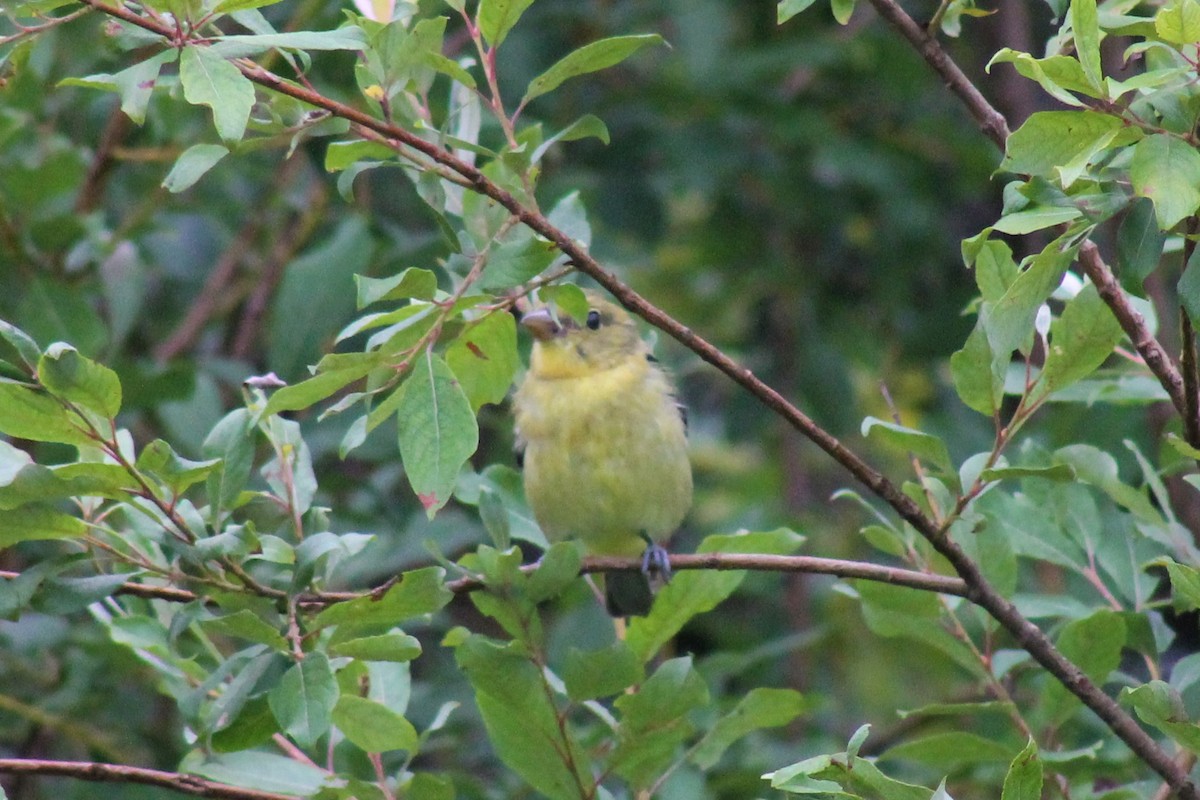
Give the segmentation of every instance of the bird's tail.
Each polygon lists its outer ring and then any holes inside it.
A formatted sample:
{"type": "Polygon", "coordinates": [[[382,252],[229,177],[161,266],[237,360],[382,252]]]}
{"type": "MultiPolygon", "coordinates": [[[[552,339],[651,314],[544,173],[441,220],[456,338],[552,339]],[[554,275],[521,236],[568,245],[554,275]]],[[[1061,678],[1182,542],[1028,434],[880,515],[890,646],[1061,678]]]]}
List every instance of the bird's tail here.
{"type": "Polygon", "coordinates": [[[648,573],[640,571],[624,571],[607,573],[605,577],[605,597],[607,610],[614,617],[646,616],[650,611],[653,599],[653,593],[648,573]]]}

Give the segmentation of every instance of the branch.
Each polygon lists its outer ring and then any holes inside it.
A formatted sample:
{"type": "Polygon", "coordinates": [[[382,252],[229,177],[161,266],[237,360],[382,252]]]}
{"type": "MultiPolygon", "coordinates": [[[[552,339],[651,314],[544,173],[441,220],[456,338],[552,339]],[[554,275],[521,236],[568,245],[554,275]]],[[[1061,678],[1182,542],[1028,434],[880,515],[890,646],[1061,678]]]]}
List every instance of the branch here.
{"type": "Polygon", "coordinates": [[[1003,151],[1010,132],[1006,118],[994,108],[945,51],[937,40],[916,23],[894,0],[869,0],[877,12],[911,43],[929,65],[943,80],[949,90],[961,100],[974,118],[984,134],[1003,151]]]}
{"type": "MultiPolygon", "coordinates": [[[[269,72],[257,64],[244,59],[233,62],[250,81],[341,117],[399,142],[462,176],[474,191],[492,199],[567,255],[577,269],[595,280],[627,308],[672,337],[722,372],[824,451],[917,530],[948,561],[967,585],[966,597],[980,606],[1002,625],[1033,658],[1102,719],[1146,763],[1168,782],[1184,800],[1200,800],[1200,794],[1185,772],[1132,717],[1057,650],[1052,641],[987,581],[976,563],[898,487],[750,371],[650,303],[607,271],[582,247],[535,210],[522,204],[478,169],[455,157],[452,153],[412,133],[269,72]]],[[[966,105],[990,139],[1002,145],[1008,132],[1007,124],[932,38],[927,36],[892,0],[871,0],[880,13],[907,37],[966,105]]],[[[140,16],[126,6],[112,7],[97,0],[81,0],[91,7],[172,40],[173,31],[155,20],[140,16]]]]}
{"type": "Polygon", "coordinates": [[[196,776],[122,765],[93,762],[79,762],[24,759],[0,759],[0,774],[59,775],[87,781],[133,783],[157,786],[188,795],[210,798],[226,798],[230,800],[296,800],[297,795],[282,794],[238,787],[215,782],[196,776]]]}
{"type": "MultiPolygon", "coordinates": [[[[670,555],[671,566],[674,571],[699,570],[738,570],[820,574],[876,581],[915,589],[965,597],[969,594],[966,585],[958,578],[863,562],[803,556],[788,556],[749,554],[706,553],[670,555]]],[[[202,599],[201,595],[184,589],[146,585],[127,581],[116,590],[116,594],[185,603],[202,599]]],[[[581,564],[580,574],[617,571],[634,571],[642,568],[641,558],[603,557],[586,557],[581,564]]],[[[298,604],[309,609],[353,600],[372,595],[374,590],[354,592],[325,592],[305,593],[297,596],[298,604]]],[[[465,594],[484,588],[482,581],[474,577],[464,577],[447,582],[446,588],[456,594],[465,594]]],[[[18,572],[0,571],[0,579],[14,579],[21,576],[18,572]]],[[[536,571],[537,563],[521,567],[526,572],[536,571]]]]}
{"type": "MultiPolygon", "coordinates": [[[[738,570],[822,574],[870,580],[922,590],[965,597],[969,590],[961,580],[951,577],[862,562],[814,557],[754,554],[703,553],[670,555],[670,564],[673,571],[696,570],[738,570]]],[[[593,556],[584,559],[580,574],[619,571],[636,571],[642,569],[642,558],[634,558],[593,556]]],[[[483,587],[478,579],[467,577],[447,583],[447,588],[456,593],[472,592],[483,587]]],[[[537,565],[528,565],[524,569],[528,571],[535,569],[537,565]]]]}
{"type": "MultiPolygon", "coordinates": [[[[1142,315],[1133,308],[1112,272],[1103,261],[1094,242],[1085,241],[1080,248],[1079,260],[1084,271],[1114,315],[1147,366],[1167,392],[1173,405],[1183,420],[1187,420],[1188,405],[1183,378],[1166,351],[1149,330],[1142,315]]],[[[1188,442],[1199,447],[1200,443],[1188,442]]]]}

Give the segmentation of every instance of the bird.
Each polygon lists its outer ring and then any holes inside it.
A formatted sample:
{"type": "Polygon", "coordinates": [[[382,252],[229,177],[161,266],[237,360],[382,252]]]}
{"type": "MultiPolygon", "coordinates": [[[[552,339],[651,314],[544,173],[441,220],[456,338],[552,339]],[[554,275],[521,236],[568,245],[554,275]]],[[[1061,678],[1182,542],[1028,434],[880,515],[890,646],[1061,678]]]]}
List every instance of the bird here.
{"type": "Polygon", "coordinates": [[[692,503],[693,481],[688,452],[685,409],[677,402],[674,386],[641,336],[630,314],[594,290],[587,290],[588,311],[581,321],[543,306],[526,313],[520,322],[534,337],[529,367],[513,398],[517,448],[523,451],[523,479],[526,496],[538,525],[551,542],[572,538],[580,540],[587,554],[644,557],[641,572],[614,572],[606,576],[606,608],[616,618],[648,615],[653,599],[649,574],[655,570],[669,579],[669,561],[662,545],[681,524],[692,503]]]}

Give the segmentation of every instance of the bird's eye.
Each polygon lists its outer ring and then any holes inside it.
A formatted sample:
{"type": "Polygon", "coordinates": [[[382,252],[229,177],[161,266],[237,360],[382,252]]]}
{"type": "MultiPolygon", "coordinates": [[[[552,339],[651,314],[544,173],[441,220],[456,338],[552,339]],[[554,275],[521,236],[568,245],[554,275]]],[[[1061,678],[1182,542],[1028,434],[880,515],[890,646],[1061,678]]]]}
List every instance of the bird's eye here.
{"type": "Polygon", "coordinates": [[[601,321],[601,316],[599,312],[595,310],[590,310],[587,315],[586,322],[587,327],[591,330],[596,330],[600,327],[601,321]]]}

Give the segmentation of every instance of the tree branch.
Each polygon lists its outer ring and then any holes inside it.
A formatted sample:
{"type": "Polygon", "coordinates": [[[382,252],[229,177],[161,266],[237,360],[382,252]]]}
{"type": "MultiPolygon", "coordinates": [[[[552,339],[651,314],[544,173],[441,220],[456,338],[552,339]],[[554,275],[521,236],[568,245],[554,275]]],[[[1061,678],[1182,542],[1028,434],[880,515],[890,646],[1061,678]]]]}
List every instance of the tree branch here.
{"type": "MultiPolygon", "coordinates": [[[[436,144],[308,88],[291,83],[246,59],[233,62],[251,82],[327,111],[410,147],[462,176],[476,192],[494,200],[568,256],[577,269],[591,277],[630,310],[669,335],[736,382],[768,408],[817,445],[911,525],[947,559],[968,587],[966,597],[987,610],[1040,664],[1095,713],[1143,760],[1168,782],[1184,800],[1200,800],[1200,794],[1182,768],[1122,708],[1058,651],[1050,639],[985,579],[977,564],[899,488],[749,370],[641,297],[604,268],[589,253],[536,210],[527,207],[477,169],[436,144]]],[[[881,14],[900,30],[966,105],[991,140],[1002,146],[1008,131],[1007,125],[933,38],[927,36],[892,0],[870,0],[881,14]]],[[[82,0],[86,5],[172,40],[173,31],[152,19],[140,16],[126,6],[112,7],[97,0],[82,0]]]]}
{"type": "Polygon", "coordinates": [[[984,134],[1003,151],[1010,132],[1005,116],[995,109],[945,51],[937,40],[916,23],[894,0],[870,0],[872,7],[888,22],[916,49],[929,65],[944,81],[948,89],[964,103],[984,134]]]}
{"type": "MultiPolygon", "coordinates": [[[[671,555],[671,568],[676,571],[699,570],[738,570],[820,574],[876,581],[915,589],[965,597],[969,594],[966,585],[958,578],[863,562],[815,557],[749,554],[705,553],[671,555]]],[[[202,595],[183,589],[126,582],[116,589],[116,594],[185,603],[202,599],[202,595]]],[[[634,571],[642,568],[641,558],[603,557],[586,557],[581,564],[580,574],[617,571],[634,571]]],[[[298,604],[306,608],[331,605],[373,595],[373,590],[349,592],[321,592],[300,594],[297,598],[298,604]]],[[[455,594],[466,594],[483,588],[483,583],[475,577],[463,577],[448,582],[445,587],[455,594]]],[[[18,579],[22,573],[0,570],[0,579],[18,579]]],[[[533,572],[538,565],[530,564],[521,568],[526,572],[533,572]]]]}
{"type": "MultiPolygon", "coordinates": [[[[1145,363],[1166,391],[1177,412],[1186,421],[1188,405],[1183,378],[1166,351],[1149,330],[1142,315],[1133,308],[1111,270],[1103,261],[1094,242],[1086,241],[1080,247],[1079,260],[1084,271],[1114,315],[1145,363]]],[[[1194,446],[1200,446],[1200,443],[1190,442],[1194,446]]]]}
{"type": "Polygon", "coordinates": [[[296,800],[297,795],[282,794],[238,787],[211,781],[197,776],[129,766],[96,762],[78,762],[25,759],[0,759],[0,774],[58,775],[93,782],[135,783],[156,786],[192,796],[233,800],[296,800]]]}

